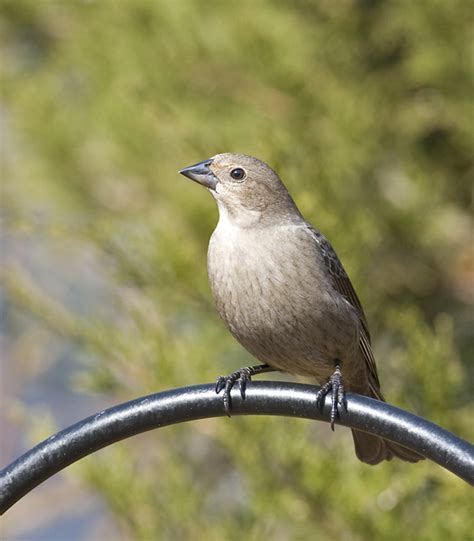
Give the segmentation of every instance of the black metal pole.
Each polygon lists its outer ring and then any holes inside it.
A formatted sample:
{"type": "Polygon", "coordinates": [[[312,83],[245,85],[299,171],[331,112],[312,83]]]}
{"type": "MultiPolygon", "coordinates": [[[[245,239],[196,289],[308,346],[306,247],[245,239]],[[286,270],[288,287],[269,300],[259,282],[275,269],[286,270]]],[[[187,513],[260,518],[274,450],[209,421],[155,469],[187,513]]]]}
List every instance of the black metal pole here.
{"type": "MultiPolygon", "coordinates": [[[[110,408],[85,419],[50,437],[20,457],[0,472],[0,515],[35,487],[70,464],[112,443],[155,428],[188,421],[225,415],[222,396],[215,394],[214,385],[207,384],[176,389],[150,395],[110,408]]],[[[372,433],[403,445],[434,461],[469,483],[474,484],[474,446],[431,422],[388,404],[359,395],[347,393],[347,411],[342,411],[338,424],[372,433]]],[[[329,421],[329,401],[321,413],[315,405],[315,398],[318,387],[306,385],[280,382],[253,382],[248,387],[245,401],[241,399],[237,390],[232,393],[232,415],[277,415],[329,421]]]]}

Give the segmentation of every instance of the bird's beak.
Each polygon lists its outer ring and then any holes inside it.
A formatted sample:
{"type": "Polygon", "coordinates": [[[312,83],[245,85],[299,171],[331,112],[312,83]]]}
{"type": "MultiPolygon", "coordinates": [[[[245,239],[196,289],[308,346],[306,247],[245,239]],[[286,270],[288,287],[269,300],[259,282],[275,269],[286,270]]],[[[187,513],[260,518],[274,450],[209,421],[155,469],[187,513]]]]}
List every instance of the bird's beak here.
{"type": "Polygon", "coordinates": [[[213,161],[212,159],[209,159],[185,168],[179,171],[179,173],[193,180],[210,189],[215,190],[217,183],[217,178],[214,174],[209,167],[213,161]]]}

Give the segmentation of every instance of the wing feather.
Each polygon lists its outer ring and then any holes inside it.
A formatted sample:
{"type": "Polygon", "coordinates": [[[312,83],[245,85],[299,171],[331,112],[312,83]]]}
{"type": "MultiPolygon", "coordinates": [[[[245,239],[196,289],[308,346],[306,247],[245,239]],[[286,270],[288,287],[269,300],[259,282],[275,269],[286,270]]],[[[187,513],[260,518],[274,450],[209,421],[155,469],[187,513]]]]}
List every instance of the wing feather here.
{"type": "Polygon", "coordinates": [[[320,247],[323,258],[330,275],[333,281],[334,287],[356,310],[361,326],[359,345],[360,350],[364,358],[368,370],[369,384],[372,393],[378,398],[383,400],[383,396],[381,395],[378,374],[371,346],[371,341],[370,334],[367,322],[362,306],[349,278],[342,265],[336,253],[327,239],[318,231],[311,226],[309,226],[311,234],[320,247]]]}

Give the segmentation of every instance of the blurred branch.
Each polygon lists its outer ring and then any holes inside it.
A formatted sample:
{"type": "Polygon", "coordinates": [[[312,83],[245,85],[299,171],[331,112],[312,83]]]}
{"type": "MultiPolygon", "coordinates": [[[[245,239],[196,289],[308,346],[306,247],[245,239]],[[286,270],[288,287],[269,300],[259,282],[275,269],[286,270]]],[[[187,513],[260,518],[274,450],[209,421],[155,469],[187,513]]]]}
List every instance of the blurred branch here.
{"type": "Polygon", "coordinates": [[[29,272],[19,264],[11,262],[7,262],[0,271],[0,283],[7,293],[9,298],[14,302],[15,306],[23,308],[40,320],[50,329],[62,336],[71,337],[77,339],[84,339],[84,333],[81,328],[79,320],[61,304],[55,300],[37,285],[29,272]]]}
{"type": "MultiPolygon", "coordinates": [[[[215,394],[214,385],[207,384],[181,388],[154,394],[136,399],[105,410],[87,418],[52,436],[23,455],[0,472],[0,515],[35,487],[70,464],[112,443],[152,429],[188,421],[225,415],[221,396],[215,394]]],[[[342,411],[338,424],[372,433],[403,445],[432,460],[469,483],[474,484],[474,446],[431,422],[388,404],[359,395],[347,392],[347,411],[342,411]]],[[[329,402],[320,412],[315,404],[315,397],[318,387],[281,382],[254,382],[248,387],[246,399],[242,400],[238,392],[234,392],[232,409],[233,415],[277,415],[329,421],[329,402]]]]}

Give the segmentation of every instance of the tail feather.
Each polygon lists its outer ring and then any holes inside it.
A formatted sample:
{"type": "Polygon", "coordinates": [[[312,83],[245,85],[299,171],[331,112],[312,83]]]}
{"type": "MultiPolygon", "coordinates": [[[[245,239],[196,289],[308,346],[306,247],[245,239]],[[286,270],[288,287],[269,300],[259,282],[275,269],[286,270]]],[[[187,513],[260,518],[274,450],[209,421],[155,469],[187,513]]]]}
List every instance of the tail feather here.
{"type": "MultiPolygon", "coordinates": [[[[423,456],[403,446],[362,431],[353,429],[352,432],[355,450],[357,457],[363,462],[373,465],[377,464],[384,460],[391,460],[394,456],[405,461],[414,463],[424,459],[423,456]]],[[[385,400],[378,386],[373,384],[369,383],[369,390],[363,394],[382,401],[386,401],[385,400]]]]}
{"type": "Polygon", "coordinates": [[[356,455],[363,462],[373,465],[377,464],[385,460],[390,460],[395,456],[402,460],[409,462],[417,462],[423,459],[423,456],[402,446],[368,433],[358,430],[352,430],[353,437],[356,455]]]}

